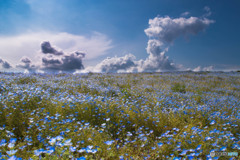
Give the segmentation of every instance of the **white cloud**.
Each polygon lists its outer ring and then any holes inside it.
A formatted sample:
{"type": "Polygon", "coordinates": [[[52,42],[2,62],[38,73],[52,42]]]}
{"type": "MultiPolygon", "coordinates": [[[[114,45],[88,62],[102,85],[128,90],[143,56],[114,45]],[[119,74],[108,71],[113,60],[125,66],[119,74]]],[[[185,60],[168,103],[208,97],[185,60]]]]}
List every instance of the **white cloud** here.
{"type": "Polygon", "coordinates": [[[150,19],[149,22],[149,28],[145,29],[145,34],[151,38],[152,38],[160,40],[163,43],[171,43],[177,38],[180,36],[185,36],[193,34],[196,34],[203,30],[212,23],[214,23],[215,22],[206,18],[192,17],[186,18],[182,17],[178,18],[171,18],[168,16],[164,17],[155,17],[154,19],[150,19]]]}
{"type": "Polygon", "coordinates": [[[63,32],[59,33],[41,32],[35,32],[33,33],[27,33],[19,35],[9,36],[0,36],[0,46],[1,54],[2,58],[6,59],[12,63],[18,63],[19,59],[25,56],[29,57],[33,62],[38,61],[39,57],[35,55],[40,52],[40,44],[44,41],[48,41],[55,45],[54,48],[60,48],[67,52],[83,51],[83,52],[87,53],[86,59],[93,59],[103,55],[108,54],[108,50],[112,47],[111,40],[107,36],[100,33],[95,32],[90,36],[75,35],[68,33],[63,32]]]}
{"type": "Polygon", "coordinates": [[[191,13],[189,12],[185,12],[181,14],[182,17],[187,16],[191,13]]]}
{"type": "MultiPolygon", "coordinates": [[[[182,17],[176,18],[170,18],[169,16],[159,17],[159,16],[149,20],[149,27],[144,30],[146,34],[149,38],[148,44],[146,50],[149,55],[145,60],[136,61],[134,56],[130,54],[122,57],[107,58],[94,67],[89,67],[88,70],[95,72],[95,71],[100,72],[116,72],[123,71],[127,72],[131,71],[144,72],[154,72],[167,71],[184,70],[185,68],[181,65],[176,65],[170,60],[166,54],[170,45],[176,39],[181,36],[185,36],[194,35],[200,32],[205,30],[211,23],[215,22],[205,17],[192,17],[186,18],[182,17]]],[[[186,12],[184,15],[188,15],[190,13],[186,12]]],[[[204,70],[209,70],[212,68],[207,68],[204,70]]],[[[197,71],[200,68],[196,68],[197,71]]]]}
{"type": "Polygon", "coordinates": [[[214,67],[212,66],[203,67],[203,68],[200,66],[197,67],[192,70],[195,72],[208,71],[213,71],[214,69],[214,67]]]}
{"type": "Polygon", "coordinates": [[[87,67],[85,71],[84,72],[88,71],[89,72],[108,72],[114,73],[123,71],[124,72],[132,72],[135,68],[136,67],[138,62],[136,61],[135,60],[136,57],[135,56],[131,54],[128,54],[122,57],[113,57],[111,58],[109,57],[105,59],[94,67],[87,67]]]}

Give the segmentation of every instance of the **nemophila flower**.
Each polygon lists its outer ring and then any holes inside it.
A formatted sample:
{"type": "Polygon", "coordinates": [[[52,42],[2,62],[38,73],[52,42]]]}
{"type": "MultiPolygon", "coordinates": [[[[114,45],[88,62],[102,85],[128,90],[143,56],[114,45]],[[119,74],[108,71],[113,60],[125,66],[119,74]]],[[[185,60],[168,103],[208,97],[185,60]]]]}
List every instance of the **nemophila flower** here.
{"type": "Polygon", "coordinates": [[[181,160],[181,157],[174,157],[173,160],[181,160]]]}
{"type": "Polygon", "coordinates": [[[0,147],[3,146],[5,146],[7,143],[8,142],[4,139],[3,138],[0,142],[0,147]]]}
{"type": "Polygon", "coordinates": [[[9,144],[10,143],[16,143],[17,139],[18,138],[10,138],[9,144]]]}
{"type": "Polygon", "coordinates": [[[5,152],[9,155],[13,155],[18,151],[16,150],[9,150],[11,151],[7,151],[5,152]]]}
{"type": "Polygon", "coordinates": [[[187,156],[188,160],[194,160],[196,158],[193,156],[188,156],[188,158],[187,156]]]}
{"type": "Polygon", "coordinates": [[[179,154],[183,156],[187,154],[188,150],[184,150],[179,154]]]}
{"type": "Polygon", "coordinates": [[[45,152],[45,150],[41,148],[41,149],[34,150],[34,155],[38,156],[45,152]]]}
{"type": "Polygon", "coordinates": [[[86,158],[84,157],[79,157],[81,158],[76,158],[76,160],[86,160],[86,158]]]}
{"type": "Polygon", "coordinates": [[[45,153],[49,154],[53,154],[51,153],[55,152],[55,148],[51,146],[49,146],[45,152],[45,153]]]}
{"type": "Polygon", "coordinates": [[[220,151],[226,151],[227,147],[223,146],[225,147],[220,148],[220,151]]]}
{"type": "Polygon", "coordinates": [[[86,152],[84,151],[87,149],[83,148],[77,151],[80,153],[86,152]]]}
{"type": "Polygon", "coordinates": [[[76,147],[70,146],[69,150],[71,151],[69,152],[75,152],[76,151],[76,147]]]}
{"type": "Polygon", "coordinates": [[[111,141],[105,141],[104,143],[108,145],[112,145],[114,142],[114,140],[109,140],[111,141]]]}
{"type": "Polygon", "coordinates": [[[18,158],[18,157],[14,155],[10,157],[9,156],[8,160],[22,160],[22,158],[18,158]]]}
{"type": "Polygon", "coordinates": [[[49,142],[50,145],[54,145],[55,144],[57,139],[54,137],[50,139],[49,142]]]}
{"type": "Polygon", "coordinates": [[[213,138],[211,137],[207,137],[206,136],[205,141],[210,140],[213,138]]]}
{"type": "Polygon", "coordinates": [[[15,145],[15,143],[9,143],[8,146],[8,148],[13,148],[15,145]]]}
{"type": "Polygon", "coordinates": [[[210,125],[212,125],[216,123],[215,119],[214,121],[213,119],[210,123],[210,125]]]}
{"type": "Polygon", "coordinates": [[[127,136],[132,136],[132,133],[131,132],[127,132],[127,136]]]}
{"type": "Polygon", "coordinates": [[[161,143],[157,143],[158,147],[160,147],[164,144],[160,142],[161,143]]]}
{"type": "Polygon", "coordinates": [[[202,145],[198,145],[196,149],[196,150],[200,150],[202,145]]]}

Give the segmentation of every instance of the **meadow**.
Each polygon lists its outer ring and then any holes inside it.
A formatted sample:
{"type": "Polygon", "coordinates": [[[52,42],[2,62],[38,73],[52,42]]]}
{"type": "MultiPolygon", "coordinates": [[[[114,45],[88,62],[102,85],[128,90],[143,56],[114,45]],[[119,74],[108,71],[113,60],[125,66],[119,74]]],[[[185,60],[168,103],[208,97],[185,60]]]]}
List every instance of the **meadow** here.
{"type": "Polygon", "coordinates": [[[40,159],[44,160],[65,159],[83,160],[88,159],[102,159],[106,160],[119,159],[123,160],[130,159],[162,160],[205,159],[239,159],[240,145],[240,73],[236,72],[223,73],[217,72],[213,73],[207,72],[196,73],[190,72],[177,72],[173,73],[142,73],[120,74],[99,74],[95,73],[83,74],[34,74],[12,73],[0,73],[0,159],[40,159]],[[211,157],[209,153],[218,151],[237,152],[239,156],[219,156],[211,157]]]}

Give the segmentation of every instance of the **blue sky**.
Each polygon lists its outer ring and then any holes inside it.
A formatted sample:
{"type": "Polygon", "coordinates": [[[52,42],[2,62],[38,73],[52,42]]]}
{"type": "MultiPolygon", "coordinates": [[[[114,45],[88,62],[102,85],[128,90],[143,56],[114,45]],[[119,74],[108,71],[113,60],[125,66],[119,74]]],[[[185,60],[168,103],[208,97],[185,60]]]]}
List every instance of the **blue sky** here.
{"type": "MultiPolygon", "coordinates": [[[[133,0],[123,0],[119,1],[113,0],[103,0],[99,1],[87,0],[43,0],[39,1],[35,0],[0,0],[0,58],[15,64],[20,57],[25,56],[24,51],[31,59],[30,52],[26,48],[28,45],[21,51],[21,47],[17,49],[20,53],[16,53],[13,48],[19,45],[17,39],[24,39],[21,45],[27,42],[27,38],[33,36],[38,33],[46,33],[43,39],[51,42],[51,44],[63,50],[71,51],[71,47],[61,46],[62,42],[53,38],[54,34],[67,33],[69,37],[80,36],[93,40],[89,42],[85,40],[78,42],[80,43],[91,43],[91,48],[97,48],[92,53],[90,57],[83,61],[85,66],[94,65],[107,57],[122,56],[131,52],[137,59],[143,59],[147,58],[146,48],[149,38],[143,31],[149,26],[148,21],[157,16],[168,16],[172,18],[179,18],[183,12],[189,12],[189,16],[200,17],[207,13],[203,7],[209,6],[211,14],[208,19],[216,21],[202,31],[195,35],[191,35],[187,38],[180,36],[171,44],[166,55],[174,62],[192,68],[199,66],[205,67],[211,65],[217,68],[240,68],[240,31],[239,33],[240,23],[239,19],[240,11],[239,9],[240,5],[240,0],[193,0],[143,0],[139,1],[133,0]],[[96,53],[100,46],[105,46],[101,49],[101,54],[96,53]],[[16,39],[16,44],[11,42],[16,39]],[[19,38],[20,35],[25,38],[19,38]],[[1,39],[3,41],[1,48],[1,39]]],[[[85,46],[86,53],[89,50],[87,44],[85,46]]],[[[81,44],[73,46],[77,50],[77,46],[81,47],[81,44]]],[[[33,44],[32,50],[36,46],[33,44]]],[[[65,38],[61,36],[57,38],[65,38]]]]}

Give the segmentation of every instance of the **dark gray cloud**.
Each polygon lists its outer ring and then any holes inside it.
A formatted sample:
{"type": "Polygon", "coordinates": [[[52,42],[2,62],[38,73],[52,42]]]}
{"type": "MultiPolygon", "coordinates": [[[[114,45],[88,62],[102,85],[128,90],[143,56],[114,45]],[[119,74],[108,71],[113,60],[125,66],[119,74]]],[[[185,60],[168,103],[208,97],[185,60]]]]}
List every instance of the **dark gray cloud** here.
{"type": "Polygon", "coordinates": [[[41,46],[42,53],[47,54],[59,55],[63,55],[64,53],[60,51],[58,51],[54,48],[51,46],[50,42],[46,41],[42,43],[41,46]]]}
{"type": "Polygon", "coordinates": [[[21,57],[20,63],[15,66],[18,68],[27,69],[29,71],[34,71],[39,68],[35,65],[31,63],[33,62],[27,57],[23,57],[22,59],[21,57]]]}
{"type": "Polygon", "coordinates": [[[41,45],[42,53],[41,51],[40,57],[41,61],[36,62],[32,62],[28,57],[24,57],[19,61],[21,62],[15,66],[18,68],[20,68],[25,69],[29,71],[43,70],[49,72],[47,71],[56,72],[63,71],[72,72],[79,69],[79,70],[84,69],[84,64],[83,66],[82,60],[85,56],[85,53],[79,52],[77,51],[73,53],[69,54],[65,54],[64,52],[60,52],[53,48],[49,42],[43,42],[41,45]]]}
{"type": "Polygon", "coordinates": [[[1,63],[3,68],[6,69],[12,68],[11,64],[8,62],[0,58],[0,63],[1,63]]]}
{"type": "Polygon", "coordinates": [[[70,72],[80,69],[78,70],[84,69],[84,64],[83,66],[82,60],[85,56],[85,53],[79,52],[78,51],[70,54],[66,54],[62,52],[59,52],[51,46],[49,42],[44,42],[41,44],[42,48],[42,52],[49,53],[53,54],[53,56],[43,56],[42,60],[42,64],[41,69],[45,70],[58,71],[72,71],[70,72]],[[62,54],[59,54],[60,53],[62,54]]]}

